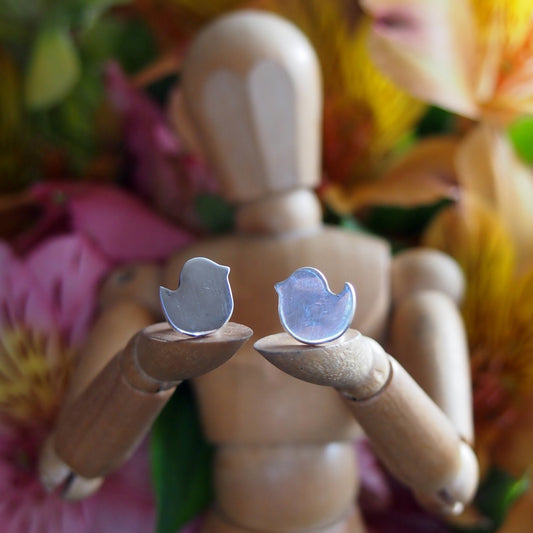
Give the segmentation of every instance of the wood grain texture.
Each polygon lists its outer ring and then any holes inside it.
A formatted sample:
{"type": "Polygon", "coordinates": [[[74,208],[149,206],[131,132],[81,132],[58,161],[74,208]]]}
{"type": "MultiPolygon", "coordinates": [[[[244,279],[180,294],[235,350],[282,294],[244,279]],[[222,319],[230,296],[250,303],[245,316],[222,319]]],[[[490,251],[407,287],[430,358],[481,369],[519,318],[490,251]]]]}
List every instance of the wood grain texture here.
{"type": "MultiPolygon", "coordinates": [[[[348,330],[344,337],[332,342],[317,346],[303,345],[285,333],[264,337],[253,345],[267,360],[292,376],[317,384],[335,387],[350,399],[349,407],[369,438],[378,456],[396,477],[411,487],[430,507],[455,513],[473,497],[477,482],[476,460],[468,446],[461,441],[456,429],[449,419],[425,393],[405,370],[374,341],[353,330],[348,330]]],[[[454,307],[445,295],[437,294],[454,307]]],[[[430,349],[427,343],[422,348],[430,349]]],[[[418,292],[415,296],[427,294],[418,292]]]]}
{"type": "MultiPolygon", "coordinates": [[[[153,322],[153,315],[142,304],[130,299],[123,300],[117,299],[100,313],[93,326],[78,356],[74,372],[70,380],[68,390],[62,406],[64,410],[77,396],[83,392],[99,373],[119,351],[123,350],[131,338],[139,331],[153,322]]],[[[58,419],[60,424],[61,412],[58,419]]]]}
{"type": "Polygon", "coordinates": [[[175,387],[183,380],[208,371],[228,360],[253,332],[240,324],[229,323],[212,336],[193,338],[174,331],[165,322],[147,327],[137,334],[121,353],[116,355],[83,392],[66,408],[56,429],[54,443],[57,454],[72,470],[86,478],[104,476],[116,469],[130,456],[147,433],[156,417],[170,397],[175,387]]]}
{"type": "Polygon", "coordinates": [[[114,270],[104,281],[101,288],[99,297],[100,305],[104,310],[118,302],[130,301],[135,302],[148,310],[154,317],[151,322],[158,320],[162,315],[159,297],[159,287],[161,283],[162,272],[162,268],[159,264],[142,262],[129,263],[114,270]]]}
{"type": "Polygon", "coordinates": [[[306,233],[321,228],[322,210],[317,197],[312,191],[305,189],[296,189],[287,193],[274,195],[245,204],[236,210],[236,225],[240,233],[244,235],[257,236],[263,235],[268,236],[302,232],[306,233]]]}
{"type": "Polygon", "coordinates": [[[39,475],[42,483],[50,491],[62,486],[62,497],[69,499],[79,499],[89,496],[99,488],[103,480],[94,478],[89,480],[78,476],[71,477],[72,473],[70,467],[57,452],[55,444],[58,429],[66,426],[72,404],[87,388],[118,352],[122,350],[133,335],[153,321],[152,314],[140,303],[133,299],[115,299],[107,305],[97,318],[82,348],[77,356],[75,368],[73,373],[53,430],[47,438],[40,452],[39,463],[39,475]]]}
{"type": "Polygon", "coordinates": [[[456,502],[465,503],[470,501],[477,486],[477,468],[471,464],[473,455],[465,458],[464,446],[469,447],[462,443],[454,427],[443,413],[395,360],[391,358],[392,376],[387,386],[377,395],[367,400],[349,402],[350,408],[368,436],[377,455],[393,475],[421,494],[441,496],[444,508],[448,503],[452,508],[456,502]]]}
{"type": "Polygon", "coordinates": [[[277,312],[277,299],[274,284],[286,278],[297,268],[310,264],[325,273],[333,291],[341,290],[347,280],[358,289],[358,304],[353,325],[368,335],[380,337],[384,331],[389,301],[388,269],[390,258],[389,246],[380,239],[321,226],[307,233],[301,232],[270,236],[233,235],[203,242],[175,254],[168,266],[165,285],[173,289],[177,284],[176,274],[187,259],[197,256],[206,256],[231,268],[230,279],[235,301],[233,320],[249,325],[254,331],[252,338],[233,358],[217,369],[195,380],[195,387],[207,436],[213,443],[268,443],[323,442],[353,439],[358,433],[355,422],[334,390],[295,380],[267,362],[253,348],[253,342],[264,336],[277,333],[282,329],[277,312]]]}
{"type": "Polygon", "coordinates": [[[282,333],[264,337],[254,344],[254,348],[273,365],[296,378],[312,383],[336,388],[360,400],[368,398],[380,392],[387,382],[390,374],[390,364],[387,355],[372,339],[364,336],[357,330],[349,329],[343,336],[334,341],[319,345],[306,345],[294,339],[286,333],[282,333]]]}
{"type": "Polygon", "coordinates": [[[200,337],[192,337],[174,330],[166,322],[150,325],[133,338],[128,347],[135,355],[139,371],[160,383],[167,382],[171,383],[193,378],[211,371],[226,362],[249,339],[253,332],[246,326],[232,322],[228,323],[212,334],[200,337]]]}
{"type": "MultiPolygon", "coordinates": [[[[313,533],[364,533],[367,531],[358,508],[352,506],[339,521],[320,528],[312,529],[313,533]]],[[[205,522],[202,524],[201,533],[257,533],[257,530],[253,530],[231,522],[214,509],[208,513],[205,522]]]]}
{"type": "Polygon", "coordinates": [[[86,478],[104,476],[115,470],[127,460],[138,446],[149,430],[155,418],[172,394],[173,388],[156,393],[146,393],[133,388],[123,377],[120,355],[111,361],[91,384],[73,403],[64,415],[62,424],[56,429],[55,446],[57,453],[71,468],[75,472],[86,478]]]}
{"type": "Polygon", "coordinates": [[[433,290],[417,291],[417,292],[399,302],[394,312],[391,330],[391,351],[415,380],[445,413],[463,439],[472,444],[474,437],[472,401],[472,388],[468,347],[465,330],[457,307],[446,294],[433,290]]]}
{"type": "Polygon", "coordinates": [[[229,445],[219,447],[215,457],[214,482],[217,495],[217,510],[230,521],[255,531],[304,531],[322,527],[340,521],[355,502],[358,488],[354,481],[357,477],[355,450],[351,442],[344,443],[312,444],[291,446],[283,445],[247,446],[229,445]]]}
{"type": "Polygon", "coordinates": [[[440,251],[427,248],[415,248],[398,253],[394,258],[391,264],[391,291],[393,302],[401,302],[402,299],[419,291],[432,290],[448,295],[456,305],[460,304],[464,295],[465,285],[464,276],[458,264],[454,259],[440,251]]]}

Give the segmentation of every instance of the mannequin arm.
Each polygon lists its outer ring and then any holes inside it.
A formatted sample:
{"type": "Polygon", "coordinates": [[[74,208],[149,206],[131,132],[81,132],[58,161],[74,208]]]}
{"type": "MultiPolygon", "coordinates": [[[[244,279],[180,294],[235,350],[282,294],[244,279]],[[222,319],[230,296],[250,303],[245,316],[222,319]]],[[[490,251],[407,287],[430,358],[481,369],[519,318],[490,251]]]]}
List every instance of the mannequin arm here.
{"type": "Polygon", "coordinates": [[[104,476],[115,470],[127,460],[147,433],[157,415],[167,402],[176,387],[182,380],[192,378],[210,371],[228,360],[251,335],[251,329],[234,323],[229,323],[212,335],[194,338],[176,332],[165,323],[159,323],[146,328],[133,337],[124,350],[118,353],[96,377],[88,387],[66,408],[56,428],[54,442],[56,455],[76,474],[88,479],[104,476]]]}
{"type": "Polygon", "coordinates": [[[444,512],[457,513],[472,499],[477,486],[477,461],[471,449],[461,440],[453,426],[445,415],[396,361],[385,352],[378,343],[354,330],[349,330],[343,337],[327,344],[315,346],[301,344],[285,333],[266,337],[256,342],[255,348],[273,364],[294,377],[313,383],[336,387],[348,400],[348,406],[372,442],[377,455],[394,475],[410,487],[425,505],[444,512]]]}
{"type": "Polygon", "coordinates": [[[102,477],[117,469],[130,457],[149,430],[154,420],[182,380],[196,377],[211,371],[229,359],[253,333],[250,329],[239,324],[227,323],[234,308],[228,278],[229,269],[204,258],[195,258],[185,263],[181,272],[179,289],[172,291],[161,288],[161,301],[167,317],[178,322],[174,329],[164,322],[146,327],[137,333],[139,324],[151,315],[145,310],[156,291],[160,270],[150,265],[130,267],[111,276],[106,282],[102,291],[104,310],[95,325],[87,342],[70,390],[57,421],[52,438],[45,444],[40,463],[41,476],[46,487],[52,489],[64,483],[63,496],[71,498],[85,497],[97,489],[102,477]],[[70,490],[73,477],[77,480],[77,491],[70,490]]]}
{"type": "Polygon", "coordinates": [[[100,304],[101,310],[85,342],[77,356],[74,370],[53,430],[45,442],[39,458],[39,473],[42,484],[50,491],[62,486],[62,496],[69,499],[77,499],[87,497],[99,488],[103,480],[98,478],[86,479],[74,472],[70,468],[57,454],[55,448],[55,438],[56,430],[64,425],[64,418],[71,408],[72,404],[87,388],[118,352],[124,348],[132,336],[155,321],[154,316],[160,315],[160,310],[156,308],[156,298],[150,295],[156,295],[160,283],[161,271],[159,266],[149,263],[140,263],[125,266],[113,272],[105,281],[100,292],[100,304]]]}
{"type": "Polygon", "coordinates": [[[103,479],[85,479],[74,472],[57,454],[55,448],[55,441],[57,429],[65,424],[65,416],[70,410],[73,403],[89,386],[98,375],[109,363],[117,352],[123,349],[130,338],[139,331],[153,322],[152,316],[141,304],[130,299],[125,301],[117,301],[105,308],[97,319],[84,345],[77,358],[77,364],[71,377],[54,429],[47,439],[41,452],[39,463],[39,473],[42,484],[51,491],[62,485],[62,496],[69,499],[77,499],[89,496],[99,488],[103,479]]]}
{"type": "Polygon", "coordinates": [[[64,498],[77,499],[88,496],[98,489],[104,476],[116,469],[131,455],[180,381],[211,371],[231,357],[251,334],[251,329],[230,322],[211,335],[195,338],[176,332],[166,323],[150,325],[153,321],[152,314],[148,311],[151,294],[157,294],[160,273],[158,268],[150,265],[137,265],[115,273],[106,282],[102,291],[102,304],[104,308],[97,320],[79,356],[79,360],[52,434],[45,444],[41,453],[39,469],[43,484],[49,491],[61,486],[64,498]]]}
{"type": "Polygon", "coordinates": [[[120,466],[133,452],[140,441],[146,434],[155,418],[181,381],[203,374],[217,367],[231,357],[251,334],[249,328],[231,322],[215,333],[204,337],[192,338],[174,331],[164,322],[147,327],[134,336],[125,349],[116,355],[85,391],[72,403],[57,429],[55,443],[57,453],[76,472],[87,478],[106,475],[120,466]]]}
{"type": "Polygon", "coordinates": [[[390,350],[413,378],[445,413],[463,439],[470,443],[474,440],[471,383],[468,348],[464,327],[457,306],[462,296],[464,284],[459,266],[449,257],[435,250],[418,249],[401,253],[394,258],[392,269],[392,289],[394,305],[391,327],[390,350]]]}

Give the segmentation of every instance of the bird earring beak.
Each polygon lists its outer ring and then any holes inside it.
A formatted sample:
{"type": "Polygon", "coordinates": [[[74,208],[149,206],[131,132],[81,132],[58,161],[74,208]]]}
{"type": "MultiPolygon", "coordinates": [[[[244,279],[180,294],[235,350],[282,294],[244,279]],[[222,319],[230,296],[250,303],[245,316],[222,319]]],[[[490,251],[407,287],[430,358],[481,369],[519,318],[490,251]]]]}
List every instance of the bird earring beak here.
{"type": "Polygon", "coordinates": [[[354,288],[350,283],[346,282],[343,289],[339,294],[335,294],[330,290],[325,276],[317,269],[310,267],[305,267],[297,270],[287,279],[275,285],[279,298],[278,310],[281,323],[286,332],[300,342],[313,345],[327,343],[339,337],[349,328],[354,316],[356,305],[356,297],[354,288]]]}
{"type": "Polygon", "coordinates": [[[229,320],[233,312],[234,304],[229,279],[230,268],[219,264],[204,257],[197,257],[187,261],[184,265],[180,274],[179,285],[175,291],[160,286],[160,296],[163,312],[169,324],[179,332],[194,337],[204,336],[213,333],[223,327],[229,320]]]}

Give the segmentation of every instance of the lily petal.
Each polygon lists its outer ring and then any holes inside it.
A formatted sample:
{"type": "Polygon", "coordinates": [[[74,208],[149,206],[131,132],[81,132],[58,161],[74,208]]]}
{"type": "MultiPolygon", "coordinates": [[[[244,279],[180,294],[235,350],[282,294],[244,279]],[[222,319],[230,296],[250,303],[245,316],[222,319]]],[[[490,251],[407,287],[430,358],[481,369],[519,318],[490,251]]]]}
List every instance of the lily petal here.
{"type": "Polygon", "coordinates": [[[77,235],[70,235],[49,240],[35,249],[27,259],[27,265],[46,292],[47,299],[52,302],[58,313],[58,324],[65,340],[71,345],[77,346],[85,337],[88,331],[91,318],[95,308],[98,284],[110,267],[110,263],[94,245],[84,237],[77,235]]]}
{"type": "Polygon", "coordinates": [[[479,324],[499,324],[503,322],[497,313],[506,314],[500,302],[507,301],[507,288],[515,273],[515,250],[509,234],[498,215],[476,196],[464,192],[459,202],[441,211],[432,221],[426,230],[423,239],[423,244],[440,250],[455,258],[464,271],[467,283],[463,306],[463,314],[466,326],[470,336],[469,340],[472,346],[482,342],[490,343],[490,339],[499,333],[494,328],[480,328],[479,324]],[[480,305],[480,299],[485,303],[480,305]]]}
{"type": "Polygon", "coordinates": [[[3,298],[0,306],[0,332],[18,326],[34,330],[39,333],[49,333],[56,330],[57,318],[57,311],[50,305],[46,295],[38,281],[23,262],[16,257],[6,243],[0,241],[0,294],[3,298]]]}
{"type": "Polygon", "coordinates": [[[457,139],[450,137],[435,137],[421,141],[383,175],[380,179],[354,187],[351,192],[347,193],[338,187],[332,186],[325,190],[324,195],[325,200],[341,213],[347,213],[369,205],[387,205],[405,207],[411,207],[430,204],[445,198],[455,200],[458,196],[458,191],[455,168],[453,162],[456,150],[459,143],[457,139]]]}
{"type": "Polygon", "coordinates": [[[468,2],[448,0],[362,0],[362,5],[374,18],[373,29],[369,43],[371,53],[377,65],[396,83],[414,96],[472,118],[477,116],[478,108],[475,102],[475,94],[478,59],[475,38],[476,28],[468,2]]]}
{"type": "Polygon", "coordinates": [[[467,192],[480,198],[497,212],[508,229],[515,244],[518,256],[518,269],[533,262],[533,171],[518,158],[506,134],[501,130],[487,126],[479,126],[466,137],[457,154],[457,169],[459,182],[467,192]]]}
{"type": "Polygon", "coordinates": [[[103,251],[111,258],[117,261],[121,261],[165,259],[174,251],[192,242],[192,238],[189,233],[168,223],[148,209],[145,205],[130,194],[108,187],[93,187],[91,191],[77,197],[72,197],[71,204],[74,228],[80,230],[95,240],[103,251]]]}
{"type": "Polygon", "coordinates": [[[126,462],[122,468],[107,478],[101,490],[89,499],[86,503],[91,512],[90,517],[91,524],[86,533],[114,533],[122,531],[133,533],[144,533],[155,530],[155,507],[153,494],[149,482],[150,476],[149,457],[147,441],[145,441],[130,459],[126,462]]]}
{"type": "Polygon", "coordinates": [[[193,238],[189,232],[171,224],[153,212],[142,202],[130,193],[110,185],[78,184],[67,182],[47,182],[34,187],[34,193],[43,196],[62,197],[67,209],[71,229],[84,235],[93,240],[99,249],[114,263],[134,261],[151,261],[165,259],[174,251],[192,242],[193,238]]]}
{"type": "Polygon", "coordinates": [[[123,135],[126,150],[134,162],[131,178],[131,186],[137,192],[161,213],[179,225],[197,229],[200,225],[195,208],[195,198],[204,193],[213,193],[219,188],[204,162],[187,151],[182,141],[171,128],[167,118],[154,102],[128,79],[117,64],[111,62],[106,69],[107,92],[123,123],[123,135]]]}
{"type": "Polygon", "coordinates": [[[494,208],[496,199],[494,168],[491,162],[491,145],[494,140],[490,130],[484,127],[478,127],[466,136],[457,151],[455,159],[457,171],[457,177],[460,185],[468,194],[472,194],[494,208]]]}

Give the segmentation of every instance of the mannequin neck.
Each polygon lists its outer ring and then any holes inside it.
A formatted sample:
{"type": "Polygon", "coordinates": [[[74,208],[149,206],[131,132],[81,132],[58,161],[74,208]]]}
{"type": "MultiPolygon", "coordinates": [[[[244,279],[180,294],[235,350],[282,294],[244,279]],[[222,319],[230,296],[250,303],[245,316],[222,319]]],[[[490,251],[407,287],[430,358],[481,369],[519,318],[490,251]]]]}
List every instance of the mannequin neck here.
{"type": "Polygon", "coordinates": [[[238,206],[236,213],[236,228],[238,233],[253,235],[277,235],[296,232],[304,232],[316,229],[321,225],[322,215],[321,207],[317,197],[310,189],[293,189],[238,206]]]}

